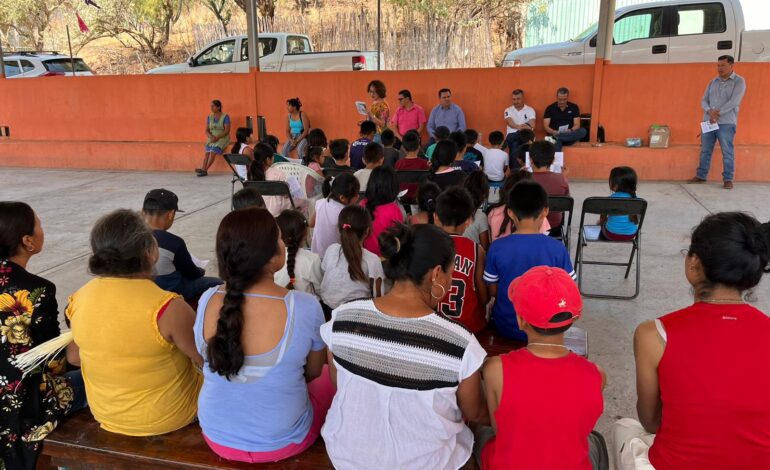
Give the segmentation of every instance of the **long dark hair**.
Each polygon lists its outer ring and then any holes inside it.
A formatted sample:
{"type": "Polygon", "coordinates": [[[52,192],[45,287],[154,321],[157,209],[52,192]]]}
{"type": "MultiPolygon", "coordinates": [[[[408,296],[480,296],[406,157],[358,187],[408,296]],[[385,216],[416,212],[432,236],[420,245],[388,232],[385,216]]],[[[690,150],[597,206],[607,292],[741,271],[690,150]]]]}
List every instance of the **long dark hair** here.
{"type": "Polygon", "coordinates": [[[699,297],[707,297],[716,285],[722,285],[742,291],[750,290],[759,283],[763,274],[770,273],[770,223],[762,224],[750,215],[740,212],[723,212],[707,216],[693,231],[688,252],[690,256],[697,256],[703,268],[703,272],[706,279],[701,285],[695,286],[695,290],[699,297]]]}
{"type": "Polygon", "coordinates": [[[90,272],[95,275],[113,277],[125,277],[150,272],[152,268],[149,255],[156,243],[151,229],[137,212],[126,209],[119,209],[99,218],[92,229],[90,236],[90,241],[92,252],[88,262],[90,272]]]}
{"type": "Polygon", "coordinates": [[[326,177],[323,183],[322,190],[322,195],[328,200],[333,200],[342,203],[341,198],[346,197],[350,201],[359,193],[360,187],[360,183],[356,177],[351,173],[346,172],[340,174],[336,177],[326,177]]]}
{"type": "Polygon", "coordinates": [[[264,274],[265,266],[275,255],[279,247],[279,229],[271,214],[264,208],[245,208],[228,213],[221,221],[216,236],[216,251],[220,278],[226,283],[224,301],[219,313],[215,336],[210,340],[207,351],[209,366],[212,371],[229,379],[238,373],[244,363],[244,353],[241,339],[244,321],[242,307],[245,291],[264,274]]]}
{"type": "Polygon", "coordinates": [[[488,198],[490,190],[488,176],[482,171],[474,171],[465,179],[464,186],[471,195],[476,209],[477,210],[481,207],[488,198]]]}
{"type": "Polygon", "coordinates": [[[458,148],[454,142],[450,140],[444,140],[436,143],[432,157],[431,172],[435,173],[440,166],[450,166],[457,156],[458,148]]]}
{"type": "MultiPolygon", "coordinates": [[[[503,220],[499,229],[497,237],[499,237],[507,230],[508,226],[513,224],[512,220],[505,209],[509,209],[509,196],[513,188],[518,182],[532,179],[531,173],[525,168],[521,168],[521,169],[510,174],[506,179],[499,194],[500,198],[500,202],[495,207],[503,206],[503,220]]],[[[515,227],[512,227],[512,232],[515,232],[515,227]]]]}
{"type": "Polygon", "coordinates": [[[382,255],[389,261],[383,265],[386,276],[393,281],[400,281],[407,280],[416,285],[421,285],[426,274],[436,266],[441,266],[446,273],[454,261],[455,255],[455,246],[450,236],[444,231],[434,225],[421,224],[413,225],[406,225],[398,223],[382,233],[378,238],[382,255]]]}
{"type": "Polygon", "coordinates": [[[287,209],[280,213],[276,220],[281,232],[281,237],[286,247],[287,253],[286,264],[287,272],[289,276],[289,282],[285,287],[293,291],[295,282],[295,268],[296,256],[307,234],[308,228],[307,218],[300,212],[295,210],[287,209]]]}
{"type": "Polygon", "coordinates": [[[253,134],[253,129],[246,127],[239,127],[236,131],[236,141],[231,149],[231,153],[236,154],[240,153],[241,148],[247,145],[247,141],[249,137],[253,134]]]}
{"type": "MultiPolygon", "coordinates": [[[[309,166],[315,159],[323,154],[323,147],[315,146],[311,146],[313,147],[309,147],[302,158],[302,164],[305,166],[309,166]]],[[[316,162],[320,164],[323,162],[316,162]]]]}
{"type": "Polygon", "coordinates": [[[352,280],[368,283],[368,276],[363,270],[362,264],[363,260],[363,241],[370,231],[372,224],[372,219],[367,211],[363,207],[356,205],[345,206],[339,215],[338,222],[338,229],[340,233],[340,242],[343,254],[348,263],[348,271],[352,280]]]}
{"type": "Polygon", "coordinates": [[[435,216],[436,204],[438,197],[441,192],[441,188],[435,183],[431,181],[426,181],[419,186],[416,197],[417,204],[420,211],[427,212],[428,214],[428,223],[432,225],[435,223],[435,216]]]}
{"type": "Polygon", "coordinates": [[[35,213],[29,205],[23,202],[8,201],[0,202],[0,260],[5,260],[15,256],[24,236],[30,236],[34,234],[35,220],[35,213]]]}
{"type": "Polygon", "coordinates": [[[622,192],[630,194],[632,197],[636,197],[637,183],[637,174],[633,168],[626,166],[619,166],[612,169],[609,176],[609,183],[611,188],[615,188],[613,192],[622,192]]]}
{"type": "Polygon", "coordinates": [[[367,184],[366,193],[366,209],[369,213],[371,218],[375,219],[374,211],[378,206],[394,202],[399,192],[399,185],[396,176],[395,170],[390,167],[380,166],[373,169],[367,184]]]}
{"type": "Polygon", "coordinates": [[[251,181],[265,181],[266,179],[267,162],[273,158],[274,153],[271,147],[264,143],[258,143],[254,149],[254,160],[250,165],[248,171],[248,179],[251,181]]]}

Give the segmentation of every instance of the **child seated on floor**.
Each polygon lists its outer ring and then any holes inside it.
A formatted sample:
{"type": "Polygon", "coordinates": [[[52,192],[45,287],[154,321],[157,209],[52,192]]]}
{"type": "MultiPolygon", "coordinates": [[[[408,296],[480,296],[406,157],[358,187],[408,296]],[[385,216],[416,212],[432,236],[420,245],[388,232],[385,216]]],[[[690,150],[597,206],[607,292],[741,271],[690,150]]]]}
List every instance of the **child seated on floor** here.
{"type": "Polygon", "coordinates": [[[183,239],[178,236],[168,232],[174,222],[176,213],[178,209],[178,197],[172,192],[162,188],[149,191],[145,197],[143,204],[142,211],[145,220],[152,230],[158,245],[158,257],[153,270],[155,283],[162,289],[182,295],[185,299],[194,300],[211,287],[223,283],[220,279],[213,277],[206,277],[204,269],[196,265],[183,239]]]}
{"type": "Polygon", "coordinates": [[[464,158],[467,145],[467,140],[464,132],[458,131],[450,133],[450,141],[454,142],[457,147],[457,152],[455,156],[455,160],[451,165],[460,169],[469,174],[480,170],[480,166],[464,158]]]}
{"type": "Polygon", "coordinates": [[[417,206],[419,210],[416,214],[412,214],[409,219],[410,224],[435,224],[435,218],[436,202],[441,192],[441,188],[435,183],[431,181],[424,181],[419,187],[416,198],[417,206]]]}
{"type": "Polygon", "coordinates": [[[324,161],[323,168],[336,169],[351,170],[349,155],[349,142],[345,139],[337,139],[332,141],[329,145],[330,153],[332,158],[328,158],[324,161]]]}
{"type": "Polygon", "coordinates": [[[371,121],[366,120],[361,122],[360,127],[359,139],[358,139],[351,143],[349,152],[350,158],[350,166],[357,170],[363,169],[366,165],[364,156],[366,147],[370,144],[374,142],[374,136],[377,130],[376,125],[371,121]]]}
{"type": "Polygon", "coordinates": [[[505,139],[501,131],[492,131],[489,136],[489,140],[490,146],[483,155],[484,167],[484,171],[487,175],[489,179],[490,185],[495,185],[499,188],[506,177],[509,159],[507,154],[501,149],[505,139]]]}
{"type": "MultiPolygon", "coordinates": [[[[637,215],[612,215],[608,216],[602,216],[600,220],[601,230],[601,234],[604,239],[612,241],[626,241],[631,240],[635,237],[638,230],[638,224],[639,220],[637,215]]],[[[609,185],[612,192],[610,198],[636,198],[637,180],[637,175],[633,168],[625,166],[612,168],[609,178],[609,185]]]]}
{"type": "Polygon", "coordinates": [[[287,183],[291,196],[291,200],[288,195],[270,196],[263,196],[265,206],[275,218],[283,210],[292,208],[292,200],[298,210],[306,210],[307,202],[305,198],[299,182],[296,177],[289,176],[283,171],[274,166],[273,151],[271,147],[264,143],[258,143],[254,149],[254,160],[249,167],[249,181],[279,181],[287,183]]]}
{"type": "MultiPolygon", "coordinates": [[[[395,163],[395,169],[398,171],[409,170],[426,171],[430,169],[430,165],[428,161],[418,156],[420,141],[419,135],[414,131],[408,131],[403,137],[402,144],[402,148],[407,154],[395,163]]],[[[400,185],[400,190],[408,190],[404,198],[408,201],[413,201],[415,197],[418,187],[418,183],[404,183],[400,185]]]]}
{"type": "Polygon", "coordinates": [[[254,463],[279,461],[301,453],[316,441],[334,395],[334,388],[324,367],[326,351],[320,336],[320,328],[324,320],[321,306],[316,298],[303,292],[291,291],[275,283],[272,275],[284,265],[284,249],[277,223],[266,209],[248,208],[228,213],[220,222],[216,239],[217,262],[226,286],[209,290],[201,297],[194,325],[195,347],[204,359],[202,371],[204,383],[198,401],[198,418],[205,441],[216,454],[225,459],[254,463]]]}
{"type": "Polygon", "coordinates": [[[471,223],[475,209],[474,202],[467,190],[459,187],[453,187],[444,191],[438,198],[436,207],[437,225],[451,236],[455,249],[455,259],[451,286],[436,308],[437,312],[460,323],[474,333],[479,332],[487,325],[486,306],[489,300],[486,285],[483,279],[485,259],[485,251],[480,245],[461,235],[471,223]]]}
{"type": "Polygon", "coordinates": [[[464,185],[465,189],[470,193],[474,203],[475,211],[473,217],[473,221],[463,234],[463,236],[467,237],[479,244],[486,250],[490,247],[490,233],[487,215],[482,210],[489,196],[489,188],[488,179],[485,173],[482,171],[473,173],[466,178],[464,185]]]}
{"type": "MultiPolygon", "coordinates": [[[[500,201],[490,208],[487,218],[489,229],[490,240],[494,241],[515,232],[516,228],[508,212],[509,207],[508,205],[509,195],[513,187],[520,181],[532,179],[532,174],[524,168],[522,168],[516,172],[510,174],[507,178],[500,192],[500,201]]],[[[551,228],[547,218],[543,222],[541,229],[541,233],[548,234],[551,228]]]]}
{"type": "Polygon", "coordinates": [[[540,265],[532,268],[512,282],[509,288],[499,293],[514,303],[519,328],[530,338],[527,347],[488,359],[482,371],[493,430],[481,427],[477,430],[478,447],[481,451],[482,470],[507,470],[514,461],[517,468],[552,470],[589,470],[608,467],[592,461],[592,457],[603,454],[604,444],[601,435],[592,431],[603,410],[602,390],[606,381],[604,372],[596,365],[568,350],[564,344],[564,334],[581,315],[582,301],[577,286],[566,271],[540,265]],[[526,377],[526,383],[519,382],[526,377]],[[553,449],[558,442],[558,450],[553,449]]]}
{"type": "Polygon", "coordinates": [[[393,168],[401,157],[399,150],[394,148],[396,138],[392,130],[388,129],[385,129],[380,136],[380,143],[383,145],[385,158],[384,165],[393,168]]]}
{"type": "Polygon", "coordinates": [[[249,207],[265,208],[265,203],[263,198],[259,191],[252,187],[245,187],[233,194],[232,201],[233,210],[243,209],[249,207]]]}
{"type": "Polygon", "coordinates": [[[274,282],[290,290],[294,289],[314,295],[318,294],[323,275],[319,256],[307,249],[308,223],[306,218],[301,212],[294,210],[284,210],[276,219],[286,251],[285,264],[281,269],[274,274],[274,282]]]}
{"type": "MultiPolygon", "coordinates": [[[[538,141],[532,143],[529,147],[529,151],[532,170],[532,179],[543,186],[549,196],[565,196],[570,194],[568,181],[563,173],[555,173],[549,170],[555,159],[555,146],[551,142],[545,141],[538,141]]],[[[563,221],[563,212],[550,212],[547,219],[552,228],[557,229],[560,227],[563,221]]]]}
{"type": "Polygon", "coordinates": [[[346,207],[340,212],[337,227],[340,235],[340,242],[329,246],[323,258],[322,265],[324,275],[321,284],[320,295],[323,302],[328,309],[327,313],[345,303],[357,299],[377,297],[381,295],[384,276],[382,265],[379,256],[364,248],[364,240],[372,232],[372,222],[368,212],[364,207],[352,205],[346,207]]]}
{"type": "Polygon", "coordinates": [[[399,192],[399,187],[394,169],[386,167],[378,167],[372,171],[365,197],[361,203],[367,210],[372,220],[372,228],[364,243],[366,249],[379,256],[380,248],[378,241],[379,234],[388,229],[395,223],[404,221],[404,214],[400,205],[396,199],[399,192]]]}
{"type": "Polygon", "coordinates": [[[437,143],[443,141],[448,140],[450,136],[450,131],[448,127],[444,126],[438,126],[434,134],[435,140],[433,143],[428,146],[425,152],[425,155],[428,161],[432,160],[432,157],[436,147],[437,143]]]}
{"type": "Polygon", "coordinates": [[[464,159],[474,162],[481,162],[481,166],[483,167],[483,155],[482,151],[477,148],[478,138],[479,140],[479,134],[476,130],[472,129],[467,129],[464,131],[467,141],[466,152],[464,156],[464,159]]]}
{"type": "Polygon", "coordinates": [[[525,180],[517,183],[510,191],[506,211],[516,227],[515,233],[494,241],[491,245],[486,261],[484,279],[489,285],[490,295],[495,298],[491,320],[497,332],[508,338],[518,340],[526,340],[526,334],[518,328],[515,309],[505,291],[512,281],[534,266],[549,266],[564,269],[574,278],[575,274],[568,252],[562,242],[541,233],[542,225],[548,214],[548,199],[547,194],[541,185],[533,181],[525,180]]]}
{"type": "MultiPolygon", "coordinates": [[[[371,142],[364,148],[363,160],[366,166],[362,169],[357,170],[353,175],[359,180],[360,186],[360,191],[365,192],[366,190],[370,175],[375,168],[383,165],[384,157],[383,147],[377,143],[371,142]]],[[[370,121],[363,121],[372,123],[370,121]]]]}
{"type": "Polygon", "coordinates": [[[516,132],[516,148],[512,150],[509,149],[509,153],[510,157],[508,166],[512,170],[517,170],[525,166],[526,154],[529,150],[530,145],[535,141],[535,134],[533,130],[529,129],[521,129],[516,132]]]}
{"type": "Polygon", "coordinates": [[[352,173],[344,173],[334,178],[328,177],[324,180],[322,192],[324,197],[316,201],[315,210],[310,220],[309,226],[314,228],[311,244],[311,251],[322,258],[329,246],[340,241],[339,232],[337,228],[339,215],[345,206],[356,204],[359,199],[359,183],[352,173]]]}

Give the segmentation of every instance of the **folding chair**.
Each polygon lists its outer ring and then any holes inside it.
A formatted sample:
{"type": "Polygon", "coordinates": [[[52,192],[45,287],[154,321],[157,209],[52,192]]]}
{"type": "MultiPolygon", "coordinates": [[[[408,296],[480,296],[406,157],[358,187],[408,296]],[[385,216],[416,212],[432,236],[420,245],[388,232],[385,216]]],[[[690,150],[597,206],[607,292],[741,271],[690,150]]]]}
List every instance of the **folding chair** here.
{"type": "Polygon", "coordinates": [[[245,181],[243,186],[249,188],[255,188],[263,196],[285,196],[289,198],[292,208],[295,208],[295,206],[289,186],[285,181],[245,181]]]}
{"type": "Polygon", "coordinates": [[[325,177],[332,177],[334,178],[344,173],[348,173],[352,174],[356,171],[352,168],[322,168],[323,173],[325,177]]]}
{"type": "Polygon", "coordinates": [[[640,272],[641,234],[647,206],[647,201],[639,198],[625,198],[589,197],[583,202],[575,260],[575,269],[577,273],[578,286],[582,295],[586,297],[628,300],[634,299],[638,296],[640,288],[640,272]],[[636,255],[636,275],[635,290],[633,296],[621,296],[587,293],[582,290],[582,283],[583,265],[626,266],[625,280],[628,278],[634,259],[636,255]],[[586,214],[614,216],[628,216],[635,215],[639,217],[637,234],[633,239],[626,241],[588,240],[585,233],[585,220],[586,214]],[[590,243],[598,243],[631,244],[632,248],[628,263],[624,263],[590,260],[583,259],[583,250],[590,243]]]}
{"type": "Polygon", "coordinates": [[[574,199],[570,196],[548,196],[548,202],[549,212],[558,212],[562,213],[562,224],[556,228],[560,229],[559,236],[553,237],[560,240],[564,243],[569,253],[570,247],[571,226],[574,206],[574,199]]]}
{"type": "MultiPolygon", "coordinates": [[[[430,172],[426,170],[397,170],[396,172],[397,180],[401,189],[409,189],[411,184],[419,186],[422,182],[426,180],[430,172]]],[[[416,201],[412,198],[403,197],[400,202],[406,207],[407,206],[415,203],[416,201]]]]}
{"type": "MultiPolygon", "coordinates": [[[[240,154],[224,154],[224,158],[231,170],[233,175],[231,182],[231,201],[234,194],[234,186],[236,182],[240,182],[243,185],[246,179],[239,175],[235,165],[248,167],[252,161],[252,160],[249,156],[240,154]]],[[[232,210],[232,203],[231,208],[232,210]]]]}

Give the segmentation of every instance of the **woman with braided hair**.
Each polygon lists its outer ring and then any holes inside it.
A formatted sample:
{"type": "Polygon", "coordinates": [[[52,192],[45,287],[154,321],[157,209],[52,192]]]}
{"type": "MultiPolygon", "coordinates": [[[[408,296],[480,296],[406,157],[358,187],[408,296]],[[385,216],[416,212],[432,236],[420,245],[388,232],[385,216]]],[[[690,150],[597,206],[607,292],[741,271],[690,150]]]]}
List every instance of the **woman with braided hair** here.
{"type": "Polygon", "coordinates": [[[323,276],[320,257],[303,247],[307,246],[308,224],[307,220],[301,212],[294,210],[285,210],[275,219],[281,231],[281,236],[286,248],[286,265],[274,275],[275,284],[281,285],[290,290],[294,289],[316,295],[318,294],[323,276]]]}
{"type": "Polygon", "coordinates": [[[205,440],[214,452],[225,459],[256,463],[277,461],[299,454],[312,445],[318,436],[334,393],[328,374],[324,372],[325,348],[318,331],[324,319],[319,302],[308,294],[287,289],[275,283],[274,276],[284,265],[285,249],[277,223],[265,208],[247,208],[228,213],[220,224],[216,238],[216,250],[220,276],[226,285],[210,289],[201,297],[194,329],[196,345],[204,360],[204,381],[198,403],[198,416],[205,440]]]}

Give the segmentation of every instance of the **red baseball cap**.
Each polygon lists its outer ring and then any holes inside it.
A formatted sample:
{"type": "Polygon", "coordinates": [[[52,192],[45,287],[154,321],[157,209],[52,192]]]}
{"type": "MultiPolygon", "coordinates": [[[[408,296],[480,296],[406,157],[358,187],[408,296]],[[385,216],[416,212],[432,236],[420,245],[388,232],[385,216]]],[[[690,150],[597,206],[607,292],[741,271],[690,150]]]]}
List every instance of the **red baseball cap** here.
{"type": "Polygon", "coordinates": [[[572,324],[581,314],[583,306],[581,296],[575,282],[567,272],[559,268],[544,266],[539,266],[532,268],[511,283],[508,290],[508,295],[517,314],[528,323],[533,326],[546,329],[558,328],[572,324]],[[561,312],[568,312],[572,314],[572,318],[558,322],[551,322],[552,317],[561,312]]]}

